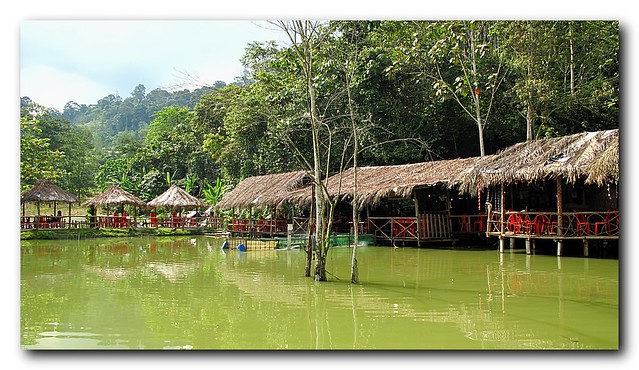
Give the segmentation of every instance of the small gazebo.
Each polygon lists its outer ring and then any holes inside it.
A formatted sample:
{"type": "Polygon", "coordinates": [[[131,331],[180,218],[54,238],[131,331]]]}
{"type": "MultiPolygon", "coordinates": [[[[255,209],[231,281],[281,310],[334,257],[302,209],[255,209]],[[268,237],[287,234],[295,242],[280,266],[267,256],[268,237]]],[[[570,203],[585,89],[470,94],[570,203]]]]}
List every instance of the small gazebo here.
{"type": "Polygon", "coordinates": [[[176,185],[171,185],[166,191],[147,203],[148,207],[157,208],[162,207],[174,210],[182,209],[192,207],[204,207],[208,206],[204,202],[188,193],[176,185]]]}
{"type": "Polygon", "coordinates": [[[146,203],[138,197],[123,189],[119,186],[115,184],[111,184],[107,190],[82,203],[83,206],[104,206],[108,207],[112,206],[129,205],[134,206],[134,226],[137,222],[137,207],[147,207],[146,203]]]}
{"type": "MultiPolygon", "coordinates": [[[[196,209],[207,207],[207,204],[195,197],[189,194],[175,184],[169,187],[166,191],[147,203],[148,208],[165,208],[174,211],[197,208],[196,209]]],[[[181,222],[173,219],[172,223],[181,224],[181,222]]]]}
{"type": "Polygon", "coordinates": [[[35,223],[35,227],[38,228],[41,222],[40,207],[40,203],[54,203],[54,213],[57,202],[68,203],[69,209],[67,226],[70,227],[71,221],[71,207],[73,203],[79,203],[79,199],[74,195],[64,190],[48,179],[40,179],[34,186],[24,192],[21,196],[22,212],[22,216],[25,217],[25,203],[30,202],[36,203],[37,207],[37,218],[35,223]]]}
{"type": "MultiPolygon", "coordinates": [[[[182,211],[188,209],[197,209],[207,207],[209,206],[199,199],[188,193],[178,186],[174,184],[169,187],[165,192],[159,195],[149,202],[147,202],[147,208],[164,208],[173,211],[182,211]]],[[[183,226],[183,220],[174,215],[171,221],[171,226],[183,226]]]]}

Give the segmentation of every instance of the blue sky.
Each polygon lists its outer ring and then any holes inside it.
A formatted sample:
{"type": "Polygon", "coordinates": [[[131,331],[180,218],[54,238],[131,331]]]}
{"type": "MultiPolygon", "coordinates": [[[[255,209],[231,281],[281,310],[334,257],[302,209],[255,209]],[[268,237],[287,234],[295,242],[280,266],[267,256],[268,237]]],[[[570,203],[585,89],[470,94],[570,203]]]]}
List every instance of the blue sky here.
{"type": "Polygon", "coordinates": [[[20,23],[20,96],[27,96],[39,104],[61,110],[69,100],[84,104],[94,104],[100,99],[110,94],[128,97],[137,84],[143,84],[148,92],[156,88],[194,88],[220,80],[230,84],[242,71],[240,60],[248,42],[274,40],[280,44],[285,43],[285,34],[263,20],[250,21],[228,20],[149,20],[143,21],[119,20],[26,20],[20,23]]]}

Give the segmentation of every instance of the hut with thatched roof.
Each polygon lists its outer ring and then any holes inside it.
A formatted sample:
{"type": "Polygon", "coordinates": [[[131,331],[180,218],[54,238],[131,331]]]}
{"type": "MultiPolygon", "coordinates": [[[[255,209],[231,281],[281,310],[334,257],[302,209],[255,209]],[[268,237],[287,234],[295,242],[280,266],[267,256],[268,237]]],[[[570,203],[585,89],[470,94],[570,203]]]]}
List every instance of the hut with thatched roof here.
{"type": "Polygon", "coordinates": [[[148,207],[155,208],[164,208],[172,210],[180,210],[196,208],[202,208],[208,206],[203,201],[189,194],[173,183],[166,191],[147,203],[148,207]]]}
{"type": "Polygon", "coordinates": [[[612,229],[610,217],[618,219],[616,211],[618,201],[616,188],[619,181],[619,130],[615,129],[580,133],[559,137],[527,141],[509,147],[482,161],[464,176],[461,187],[463,191],[471,192],[482,188],[495,195],[490,201],[495,213],[489,217],[488,236],[499,236],[502,251],[505,237],[541,238],[546,236],[558,240],[558,254],[561,254],[561,242],[565,239],[618,238],[618,231],[601,235],[593,230],[599,224],[608,231],[612,229]],[[527,212],[532,208],[548,210],[554,208],[551,214],[527,212]],[[540,223],[536,224],[531,220],[528,228],[522,222],[529,222],[524,216],[534,216],[540,223]],[[543,221],[554,226],[551,231],[541,223],[543,221]],[[507,187],[510,194],[506,195],[507,187]]]}
{"type": "MultiPolygon", "coordinates": [[[[392,198],[412,198],[416,189],[431,187],[453,188],[458,185],[472,167],[479,161],[480,157],[463,158],[398,165],[357,167],[357,196],[359,208],[378,205],[385,200],[392,198]]],[[[328,195],[336,200],[352,199],[354,192],[354,169],[350,168],[343,172],[333,175],[325,182],[328,195]]],[[[296,191],[290,192],[279,201],[303,205],[312,203],[312,195],[310,187],[296,191]]]]}
{"type": "Polygon", "coordinates": [[[617,183],[619,179],[619,129],[602,131],[581,133],[559,137],[534,140],[519,143],[506,148],[477,164],[463,179],[462,191],[473,191],[478,188],[507,184],[540,181],[561,178],[566,183],[575,184],[579,179],[588,184],[602,185],[610,183],[617,183]]]}
{"type": "MultiPolygon", "coordinates": [[[[83,206],[99,206],[106,207],[128,205],[134,206],[134,225],[137,224],[137,208],[143,208],[148,207],[146,203],[138,197],[123,189],[119,186],[115,184],[111,184],[107,190],[82,203],[83,206]]],[[[128,222],[125,220],[113,220],[107,219],[110,221],[100,222],[99,224],[104,225],[108,224],[109,225],[128,226],[128,222]]]]}
{"type": "Polygon", "coordinates": [[[303,187],[309,183],[311,179],[306,171],[296,171],[292,172],[265,175],[249,177],[243,180],[231,191],[225,194],[221,200],[214,207],[218,209],[228,209],[241,208],[248,209],[266,207],[278,207],[290,192],[303,187]]]}
{"type": "Polygon", "coordinates": [[[64,190],[48,179],[40,179],[35,185],[21,194],[21,203],[23,206],[22,218],[23,216],[23,225],[27,224],[32,225],[36,228],[49,226],[53,220],[56,225],[60,225],[60,220],[57,219],[46,221],[40,216],[40,207],[41,203],[54,203],[54,214],[55,212],[55,205],[58,203],[67,203],[69,207],[67,227],[70,227],[71,223],[71,207],[73,203],[79,203],[79,199],[74,195],[64,190]],[[26,222],[25,209],[24,205],[29,202],[37,203],[37,215],[34,223],[26,222]]]}
{"type": "Polygon", "coordinates": [[[292,221],[298,233],[305,227],[305,219],[298,223],[291,215],[285,220],[283,212],[279,212],[284,200],[290,192],[303,188],[310,183],[312,177],[305,171],[294,171],[284,173],[255,176],[245,178],[231,191],[225,194],[215,206],[216,210],[232,210],[234,215],[232,222],[232,232],[275,235],[285,233],[287,229],[287,224],[292,221]],[[252,213],[256,209],[266,209],[271,214],[266,218],[257,219],[247,218],[235,218],[235,210],[247,210],[252,213]]]}
{"type": "MultiPolygon", "coordinates": [[[[166,191],[147,203],[148,208],[164,208],[173,211],[172,217],[165,221],[165,226],[174,227],[182,227],[186,226],[186,217],[177,215],[176,212],[180,211],[196,209],[197,210],[208,206],[208,205],[196,197],[189,194],[173,183],[166,191]]],[[[152,219],[152,224],[154,223],[152,219]]]]}
{"type": "MultiPolygon", "coordinates": [[[[481,158],[472,157],[399,165],[357,167],[357,198],[356,206],[361,210],[366,210],[367,227],[360,225],[361,230],[377,231],[377,236],[391,240],[402,239],[417,241],[450,239],[452,234],[451,209],[449,189],[456,187],[468,172],[481,158]]],[[[324,183],[327,194],[333,200],[350,208],[354,194],[354,168],[342,172],[329,177],[324,183]]],[[[313,201],[312,188],[308,187],[287,193],[282,202],[308,207],[313,201]]],[[[351,211],[339,212],[347,216],[335,218],[334,230],[351,230],[350,219],[351,211]]]]}

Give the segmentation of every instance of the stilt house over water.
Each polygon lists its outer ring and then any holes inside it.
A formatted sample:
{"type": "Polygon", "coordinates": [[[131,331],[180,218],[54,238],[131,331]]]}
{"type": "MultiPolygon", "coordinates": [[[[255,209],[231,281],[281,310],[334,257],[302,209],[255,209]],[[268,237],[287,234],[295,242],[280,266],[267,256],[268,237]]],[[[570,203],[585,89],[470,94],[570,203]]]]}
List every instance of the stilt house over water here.
{"type": "MultiPolygon", "coordinates": [[[[361,213],[360,232],[375,234],[376,240],[393,244],[399,241],[420,243],[430,241],[452,240],[462,218],[461,214],[452,214],[456,211],[463,214],[471,222],[479,220],[477,212],[468,216],[468,207],[456,208],[451,201],[459,198],[454,188],[459,185],[461,180],[481,158],[471,157],[400,165],[357,167],[357,200],[356,205],[361,213]]],[[[352,232],[352,200],[354,196],[354,169],[350,168],[342,173],[335,174],[325,182],[329,196],[338,202],[337,217],[333,220],[335,232],[352,232]]],[[[284,201],[289,203],[308,206],[312,201],[312,190],[305,188],[290,193],[284,201]]]]}
{"type": "Polygon", "coordinates": [[[549,239],[557,242],[557,254],[561,255],[564,241],[579,240],[583,242],[584,255],[588,255],[589,241],[618,241],[619,234],[618,187],[620,179],[619,164],[619,130],[593,131],[553,138],[534,140],[515,144],[480,162],[463,179],[460,190],[468,192],[475,192],[483,189],[489,208],[487,224],[487,236],[500,238],[500,251],[504,249],[505,239],[510,239],[511,245],[518,239],[526,239],[526,249],[528,253],[538,239],[549,239]]]}

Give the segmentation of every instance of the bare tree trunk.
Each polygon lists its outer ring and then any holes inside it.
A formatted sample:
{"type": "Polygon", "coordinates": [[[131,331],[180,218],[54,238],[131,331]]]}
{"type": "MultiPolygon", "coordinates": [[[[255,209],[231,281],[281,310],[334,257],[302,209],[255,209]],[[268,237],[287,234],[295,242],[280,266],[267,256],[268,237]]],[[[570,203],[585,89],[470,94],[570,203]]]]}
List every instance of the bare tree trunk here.
{"type": "MultiPolygon", "coordinates": [[[[311,266],[313,257],[314,249],[314,244],[312,240],[313,234],[313,229],[315,226],[315,214],[314,216],[315,209],[314,202],[311,205],[311,210],[309,213],[308,229],[307,246],[306,248],[307,256],[305,268],[305,276],[310,278],[311,274],[311,266]]],[[[315,194],[314,196],[315,190],[315,184],[312,184],[312,197],[314,200],[315,194]]]]}
{"type": "Polygon", "coordinates": [[[532,140],[533,138],[534,112],[533,101],[533,96],[532,91],[528,90],[527,109],[527,113],[526,118],[527,124],[526,139],[528,140],[532,140]]]}
{"type": "Polygon", "coordinates": [[[358,278],[357,251],[359,235],[359,206],[357,188],[358,184],[357,177],[357,162],[358,140],[355,128],[353,126],[354,144],[353,175],[354,179],[352,208],[353,230],[354,237],[352,258],[351,265],[351,283],[358,283],[358,278]]]}
{"type": "Polygon", "coordinates": [[[572,29],[572,24],[570,24],[569,27],[569,31],[570,53],[570,92],[574,97],[575,91],[574,70],[574,43],[572,29]]]}
{"type": "MultiPolygon", "coordinates": [[[[484,129],[484,124],[482,121],[481,113],[480,96],[480,91],[479,86],[476,85],[474,89],[471,93],[473,97],[475,113],[475,118],[478,130],[480,152],[480,156],[484,156],[485,154],[484,137],[483,133],[484,129]]],[[[475,50],[475,43],[474,45],[475,37],[474,33],[471,29],[469,33],[470,47],[470,56],[472,73],[473,77],[477,75],[477,64],[475,50]]]]}
{"type": "Polygon", "coordinates": [[[316,22],[298,20],[289,22],[279,20],[276,24],[287,34],[300,63],[304,74],[308,101],[308,113],[310,117],[310,123],[312,134],[313,156],[313,180],[316,186],[314,199],[315,207],[315,240],[316,244],[315,273],[315,281],[326,281],[325,259],[328,244],[325,240],[325,226],[324,219],[326,208],[322,183],[320,143],[320,128],[321,124],[316,104],[316,90],[313,82],[314,76],[313,68],[314,56],[313,52],[320,42],[318,31],[319,27],[316,22]]]}

